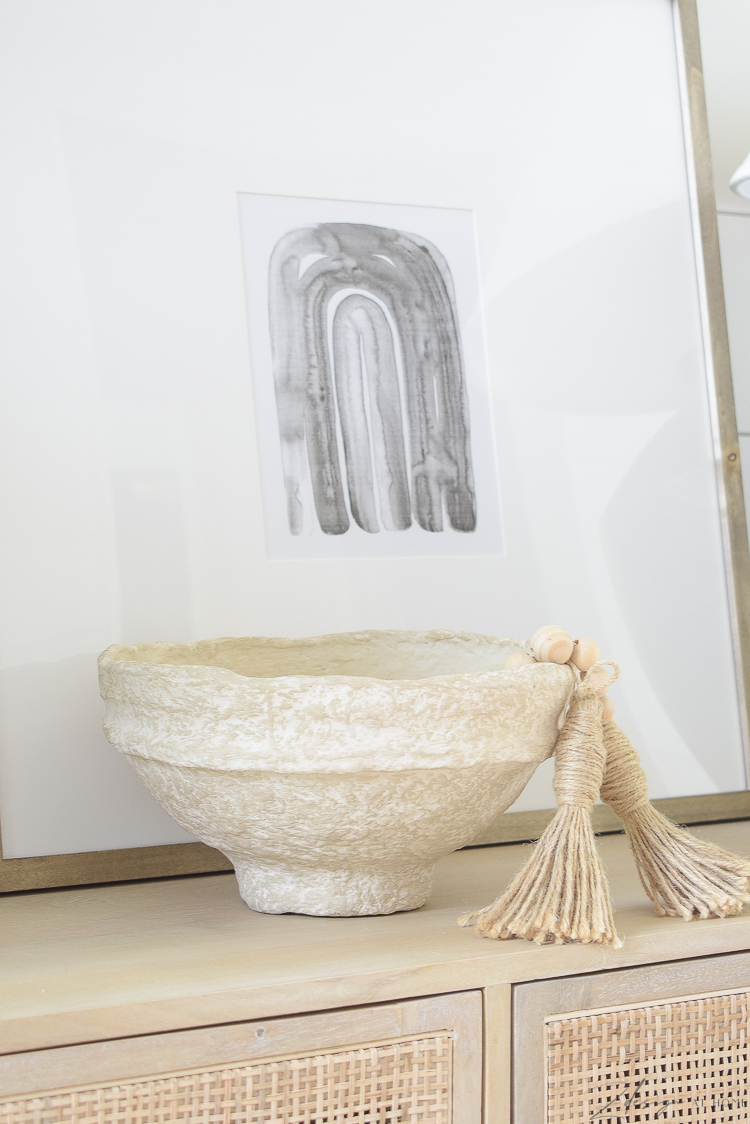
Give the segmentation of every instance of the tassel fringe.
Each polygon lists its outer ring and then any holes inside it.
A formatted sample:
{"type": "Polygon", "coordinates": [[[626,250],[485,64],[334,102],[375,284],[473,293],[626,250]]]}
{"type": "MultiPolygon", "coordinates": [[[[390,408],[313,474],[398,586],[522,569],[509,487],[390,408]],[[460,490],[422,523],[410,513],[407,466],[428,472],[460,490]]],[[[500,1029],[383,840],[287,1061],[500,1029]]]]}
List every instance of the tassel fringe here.
{"type": "Polygon", "coordinates": [[[601,691],[604,663],[615,668],[610,682],[618,676],[617,666],[605,661],[594,664],[579,682],[557,742],[555,784],[559,808],[526,863],[505,892],[491,906],[465,914],[457,920],[460,926],[474,926],[481,936],[497,939],[521,938],[541,944],[576,941],[622,947],[614,923],[608,884],[595,843],[589,812],[599,793],[623,822],[642,883],[658,915],[695,919],[736,915],[750,899],[750,862],[701,840],[657,811],[648,800],[646,779],[636,753],[625,734],[611,720],[603,724],[601,691]]]}
{"type": "Polygon", "coordinates": [[[482,936],[499,939],[519,937],[539,943],[592,942],[620,946],[614,923],[607,881],[595,844],[589,813],[602,785],[605,760],[602,719],[602,700],[597,696],[594,676],[589,684],[582,680],[573,698],[556,746],[555,788],[558,799],[558,809],[553,820],[540,838],[528,862],[506,891],[493,905],[460,918],[459,925],[473,925],[482,936]]]}
{"type": "Polygon", "coordinates": [[[604,725],[604,739],[607,752],[606,770],[601,795],[623,821],[642,883],[658,915],[681,917],[686,920],[736,915],[750,899],[750,863],[712,844],[699,839],[684,828],[679,827],[651,805],[647,796],[646,779],[636,753],[627,737],[613,721],[604,725]]]}
{"type": "Polygon", "coordinates": [[[560,944],[572,941],[622,946],[615,929],[607,882],[596,848],[588,809],[572,804],[560,808],[537,843],[531,858],[506,891],[493,905],[459,918],[459,926],[474,926],[482,936],[498,939],[518,937],[541,944],[549,942],[560,944]]]}

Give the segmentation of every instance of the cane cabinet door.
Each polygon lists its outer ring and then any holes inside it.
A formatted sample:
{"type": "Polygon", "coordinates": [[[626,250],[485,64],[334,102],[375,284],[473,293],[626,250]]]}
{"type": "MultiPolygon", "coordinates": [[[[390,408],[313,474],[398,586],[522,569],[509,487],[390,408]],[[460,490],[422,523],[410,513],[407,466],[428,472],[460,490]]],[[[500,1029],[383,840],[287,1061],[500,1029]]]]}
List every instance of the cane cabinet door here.
{"type": "Polygon", "coordinates": [[[0,1057],[0,1123],[9,1124],[161,1124],[198,1121],[202,1124],[346,1124],[481,1124],[482,1014],[481,992],[475,991],[395,1004],[101,1042],[0,1057]]]}
{"type": "Polygon", "coordinates": [[[519,985],[514,991],[514,1124],[617,1124],[676,1120],[701,1124],[726,1124],[750,1120],[747,1037],[750,990],[750,953],[744,953],[519,985]]]}

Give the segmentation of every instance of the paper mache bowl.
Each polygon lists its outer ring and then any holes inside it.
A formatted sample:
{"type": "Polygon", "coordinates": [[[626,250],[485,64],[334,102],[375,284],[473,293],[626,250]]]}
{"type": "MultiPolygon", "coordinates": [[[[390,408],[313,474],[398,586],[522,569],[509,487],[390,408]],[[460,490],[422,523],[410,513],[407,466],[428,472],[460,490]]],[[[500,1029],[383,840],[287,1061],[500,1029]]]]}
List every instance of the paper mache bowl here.
{"type": "Polygon", "coordinates": [[[106,704],[105,732],[158,802],[180,825],[223,853],[233,862],[243,899],[254,911],[334,916],[381,914],[421,907],[430,895],[433,863],[447,853],[469,843],[515,801],[539,763],[553,753],[560,720],[575,684],[570,666],[538,662],[504,670],[508,655],[527,648],[522,642],[448,631],[370,631],[299,639],[225,638],[190,644],[158,642],[108,648],[99,659],[101,692],[106,704]]]}

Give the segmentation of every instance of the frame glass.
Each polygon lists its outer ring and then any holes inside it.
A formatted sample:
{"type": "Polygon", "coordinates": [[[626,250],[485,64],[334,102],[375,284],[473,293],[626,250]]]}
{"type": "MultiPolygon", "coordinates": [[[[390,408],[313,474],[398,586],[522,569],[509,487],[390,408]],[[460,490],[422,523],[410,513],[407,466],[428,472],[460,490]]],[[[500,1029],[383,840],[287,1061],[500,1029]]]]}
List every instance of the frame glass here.
{"type": "MultiPolygon", "coordinates": [[[[101,734],[95,655],[111,643],[221,635],[306,635],[366,628],[445,628],[520,637],[551,621],[593,637],[623,666],[614,692],[618,718],[641,752],[654,796],[683,822],[750,815],[746,780],[750,573],[694,0],[384,0],[373,8],[298,0],[156,0],[146,6],[92,0],[13,0],[3,8],[5,67],[14,94],[6,100],[5,166],[15,170],[5,199],[7,335],[11,343],[3,409],[10,472],[4,498],[3,671],[0,679],[0,890],[228,870],[227,861],[170,822],[101,734]],[[367,223],[386,229],[389,207],[422,222],[439,211],[449,226],[398,230],[433,243],[454,271],[462,334],[486,363],[465,356],[470,424],[491,436],[477,453],[476,474],[498,496],[496,546],[471,553],[468,524],[438,551],[390,549],[386,526],[348,553],[344,535],[334,555],[306,557],[269,550],[269,502],[261,445],[273,428],[266,408],[271,373],[257,345],[263,332],[237,215],[242,196],[327,203],[316,222],[353,222],[369,206],[367,223]],[[478,296],[434,231],[462,228],[452,214],[473,215],[478,296]]],[[[477,843],[524,839],[537,835],[551,802],[549,775],[543,766],[520,800],[477,843]]]]}

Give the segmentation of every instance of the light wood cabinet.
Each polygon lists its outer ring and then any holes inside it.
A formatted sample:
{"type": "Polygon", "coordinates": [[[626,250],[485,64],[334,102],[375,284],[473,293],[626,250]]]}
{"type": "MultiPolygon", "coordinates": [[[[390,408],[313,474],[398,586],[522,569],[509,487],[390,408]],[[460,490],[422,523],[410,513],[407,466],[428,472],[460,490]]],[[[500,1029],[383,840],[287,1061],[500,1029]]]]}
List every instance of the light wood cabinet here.
{"type": "Polygon", "coordinates": [[[513,1016],[514,1121],[550,1124],[617,1124],[634,1120],[686,1120],[718,1124],[750,1119],[750,1086],[748,1082],[748,1003],[750,983],[750,953],[745,953],[522,984],[514,989],[513,1016]]]}
{"type": "MultiPolygon", "coordinates": [[[[630,1124],[634,1121],[673,1119],[720,1124],[750,1119],[747,1084],[747,1007],[750,974],[750,915],[690,924],[655,916],[640,887],[625,840],[612,835],[599,841],[610,876],[623,949],[575,945],[540,947],[520,941],[489,941],[455,925],[458,914],[492,899],[524,860],[522,847],[481,848],[451,855],[437,866],[434,896],[423,910],[387,917],[336,919],[255,915],[242,904],[232,875],[8,896],[0,900],[0,1124],[513,1124],[630,1124]]],[[[696,829],[725,847],[750,852],[749,823],[696,829]]]]}
{"type": "Polygon", "coordinates": [[[479,990],[434,998],[292,1018],[284,1018],[21,1053],[0,1058],[0,1120],[5,1124],[165,1124],[169,1121],[200,1121],[204,1124],[244,1124],[263,1120],[286,1124],[333,1121],[433,1124],[481,1124],[482,998],[479,990]]]}

